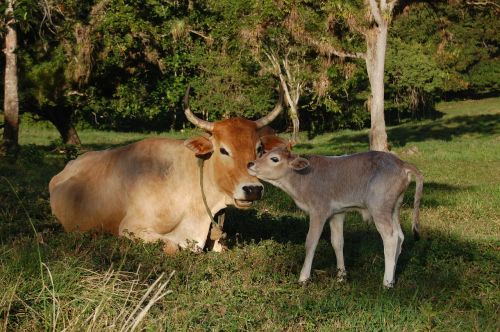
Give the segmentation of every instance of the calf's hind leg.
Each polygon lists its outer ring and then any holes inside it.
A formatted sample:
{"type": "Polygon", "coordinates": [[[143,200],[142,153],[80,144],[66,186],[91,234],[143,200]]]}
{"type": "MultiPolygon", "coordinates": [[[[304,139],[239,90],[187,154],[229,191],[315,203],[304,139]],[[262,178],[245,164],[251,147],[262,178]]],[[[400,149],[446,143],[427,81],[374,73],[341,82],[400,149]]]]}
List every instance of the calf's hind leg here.
{"type": "Polygon", "coordinates": [[[396,264],[402,249],[402,245],[404,241],[404,234],[401,228],[400,221],[400,208],[403,200],[404,194],[404,193],[399,196],[399,197],[395,205],[392,215],[392,222],[394,230],[397,231],[398,235],[398,242],[395,263],[396,264]]]}
{"type": "Polygon", "coordinates": [[[334,250],[336,256],[337,270],[337,280],[340,282],[345,281],[346,275],[346,271],[344,263],[343,246],[344,244],[343,227],[345,216],[344,212],[339,214],[336,214],[331,217],[329,222],[330,226],[331,234],[331,243],[334,250]]]}
{"type": "Polygon", "coordinates": [[[384,249],[384,256],[385,270],[384,274],[383,285],[388,288],[392,288],[394,285],[394,279],[399,243],[399,230],[393,225],[391,212],[386,214],[373,215],[375,225],[382,238],[384,249]]]}

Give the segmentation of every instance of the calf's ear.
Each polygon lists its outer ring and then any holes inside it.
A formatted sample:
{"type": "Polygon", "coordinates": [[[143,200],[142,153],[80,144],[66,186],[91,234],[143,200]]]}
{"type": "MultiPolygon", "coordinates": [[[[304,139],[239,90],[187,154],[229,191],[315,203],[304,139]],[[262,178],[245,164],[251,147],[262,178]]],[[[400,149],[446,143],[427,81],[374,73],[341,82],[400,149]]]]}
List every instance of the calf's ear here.
{"type": "Polygon", "coordinates": [[[288,143],[288,141],[281,138],[275,135],[265,135],[267,136],[263,136],[260,138],[264,149],[264,152],[267,152],[277,147],[286,147],[288,143]]]}
{"type": "Polygon", "coordinates": [[[211,155],[213,152],[213,145],[209,139],[205,137],[201,136],[197,136],[186,140],[185,142],[184,140],[184,145],[195,153],[196,157],[204,159],[209,159],[211,155]]]}
{"type": "Polygon", "coordinates": [[[258,130],[258,136],[261,137],[271,135],[275,135],[276,133],[276,131],[272,128],[269,126],[265,126],[259,129],[258,130]]]}
{"type": "Polygon", "coordinates": [[[288,162],[289,167],[293,169],[293,170],[300,171],[305,169],[309,167],[310,165],[309,161],[306,159],[301,157],[297,157],[288,162]]]}

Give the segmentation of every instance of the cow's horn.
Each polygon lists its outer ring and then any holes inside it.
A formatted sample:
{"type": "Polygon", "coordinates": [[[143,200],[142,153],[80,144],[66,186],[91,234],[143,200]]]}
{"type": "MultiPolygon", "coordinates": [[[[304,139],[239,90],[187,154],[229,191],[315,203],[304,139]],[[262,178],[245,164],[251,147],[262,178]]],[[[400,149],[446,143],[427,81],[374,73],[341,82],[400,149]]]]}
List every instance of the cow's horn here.
{"type": "Polygon", "coordinates": [[[257,128],[258,129],[259,129],[265,126],[274,120],[281,112],[283,108],[282,104],[283,102],[283,98],[284,92],[282,87],[280,83],[279,88],[279,99],[273,110],[270,113],[263,117],[255,121],[257,128]]]}
{"type": "Polygon", "coordinates": [[[188,120],[197,127],[198,127],[207,131],[212,132],[214,127],[214,123],[200,119],[194,115],[189,106],[189,97],[190,87],[188,84],[184,98],[184,112],[188,120]]]}

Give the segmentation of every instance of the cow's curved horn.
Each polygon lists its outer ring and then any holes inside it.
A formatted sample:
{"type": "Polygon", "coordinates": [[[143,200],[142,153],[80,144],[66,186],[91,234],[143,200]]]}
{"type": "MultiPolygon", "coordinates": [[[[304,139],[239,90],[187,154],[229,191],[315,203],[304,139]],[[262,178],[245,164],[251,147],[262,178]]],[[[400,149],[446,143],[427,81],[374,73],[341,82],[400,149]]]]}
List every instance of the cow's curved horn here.
{"type": "Polygon", "coordinates": [[[256,125],[257,125],[257,129],[259,129],[265,126],[274,120],[281,112],[283,108],[282,104],[283,102],[283,98],[284,92],[282,87],[280,83],[279,88],[279,99],[273,110],[270,113],[263,117],[255,121],[256,125]]]}
{"type": "Polygon", "coordinates": [[[188,84],[184,98],[184,112],[188,120],[197,127],[198,127],[207,131],[212,132],[214,127],[214,123],[207,121],[201,119],[194,115],[191,110],[189,106],[189,97],[190,87],[188,84]]]}

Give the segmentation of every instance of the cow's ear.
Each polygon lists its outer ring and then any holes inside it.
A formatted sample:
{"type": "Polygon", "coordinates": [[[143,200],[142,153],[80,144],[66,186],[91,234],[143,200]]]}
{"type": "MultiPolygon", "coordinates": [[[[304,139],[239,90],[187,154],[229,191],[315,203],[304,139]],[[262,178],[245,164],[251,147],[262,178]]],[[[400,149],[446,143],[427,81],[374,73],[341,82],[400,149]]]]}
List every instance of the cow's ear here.
{"type": "Polygon", "coordinates": [[[297,156],[297,157],[291,160],[290,160],[288,164],[290,168],[297,171],[301,171],[309,167],[310,165],[309,161],[307,159],[300,157],[297,156]]]}
{"type": "Polygon", "coordinates": [[[261,141],[264,149],[264,152],[267,152],[277,147],[286,147],[288,143],[288,141],[281,138],[275,135],[267,135],[261,137],[261,141]]]}
{"type": "Polygon", "coordinates": [[[204,159],[206,159],[210,158],[210,157],[213,152],[213,145],[209,139],[205,137],[201,136],[197,136],[186,140],[185,142],[184,140],[184,145],[191,150],[195,152],[196,157],[204,159]]]}

